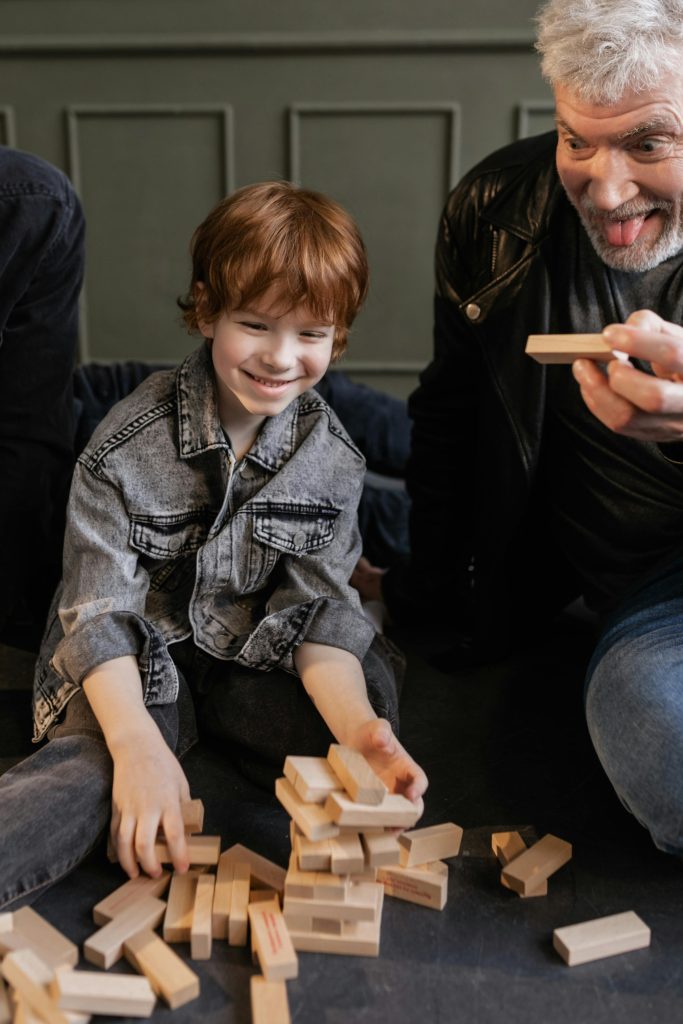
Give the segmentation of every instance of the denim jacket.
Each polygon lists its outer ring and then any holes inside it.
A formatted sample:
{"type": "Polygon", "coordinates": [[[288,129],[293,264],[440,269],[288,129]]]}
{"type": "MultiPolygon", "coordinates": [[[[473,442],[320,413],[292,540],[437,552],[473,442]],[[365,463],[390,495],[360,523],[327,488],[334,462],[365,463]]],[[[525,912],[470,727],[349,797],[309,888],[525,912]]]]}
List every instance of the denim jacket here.
{"type": "Polygon", "coordinates": [[[36,669],[34,696],[34,738],[39,739],[94,666],[112,658],[133,653],[139,661],[146,704],[166,704],[177,698],[178,676],[167,647],[192,635],[197,646],[212,656],[265,671],[279,667],[294,672],[292,653],[305,639],[345,649],[362,659],[375,635],[348,580],[361,550],[356,514],[363,483],[364,460],[330,408],[314,390],[303,393],[281,413],[266,420],[251,450],[237,463],[219,421],[209,349],[203,344],[177,369],[153,374],[102,421],[77,463],[70,500],[64,555],[64,582],[56,594],[36,669]]]}

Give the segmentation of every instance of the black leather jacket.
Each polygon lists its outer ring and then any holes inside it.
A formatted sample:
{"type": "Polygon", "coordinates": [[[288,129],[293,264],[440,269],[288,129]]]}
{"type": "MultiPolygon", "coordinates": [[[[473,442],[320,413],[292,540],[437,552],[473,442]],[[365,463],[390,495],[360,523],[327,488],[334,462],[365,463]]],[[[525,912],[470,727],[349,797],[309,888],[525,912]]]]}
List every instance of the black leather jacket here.
{"type": "Polygon", "coordinates": [[[469,632],[483,659],[504,652],[512,628],[544,611],[556,610],[576,592],[576,582],[557,552],[550,552],[541,521],[532,523],[526,514],[539,456],[545,401],[545,369],[523,353],[528,334],[549,331],[550,314],[549,247],[557,243],[552,221],[567,201],[554,166],[555,132],[509,145],[475,167],[451,193],[441,219],[436,252],[436,279],[434,355],[408,405],[414,424],[412,450],[407,476],[412,505],[411,535],[413,558],[407,571],[388,574],[384,595],[396,618],[421,606],[433,617],[449,620],[453,630],[469,632]]]}

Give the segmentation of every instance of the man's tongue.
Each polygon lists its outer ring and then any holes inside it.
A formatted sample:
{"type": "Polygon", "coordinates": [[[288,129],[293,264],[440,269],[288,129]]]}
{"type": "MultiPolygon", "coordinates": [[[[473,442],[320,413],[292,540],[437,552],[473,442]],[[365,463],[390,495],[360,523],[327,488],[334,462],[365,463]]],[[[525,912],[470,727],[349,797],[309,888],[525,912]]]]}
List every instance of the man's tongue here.
{"type": "Polygon", "coordinates": [[[633,243],[639,235],[647,215],[640,215],[626,220],[614,222],[606,222],[605,229],[608,243],[614,246],[627,246],[633,243]]]}

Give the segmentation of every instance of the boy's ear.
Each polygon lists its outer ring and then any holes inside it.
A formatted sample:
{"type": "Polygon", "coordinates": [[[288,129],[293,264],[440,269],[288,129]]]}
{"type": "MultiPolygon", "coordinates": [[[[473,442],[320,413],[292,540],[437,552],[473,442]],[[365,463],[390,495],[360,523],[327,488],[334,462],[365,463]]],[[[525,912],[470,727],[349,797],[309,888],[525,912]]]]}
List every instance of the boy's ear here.
{"type": "Polygon", "coordinates": [[[204,310],[205,302],[205,285],[201,282],[196,282],[194,294],[197,319],[197,324],[203,337],[213,339],[214,330],[213,329],[213,324],[201,318],[204,310]]]}

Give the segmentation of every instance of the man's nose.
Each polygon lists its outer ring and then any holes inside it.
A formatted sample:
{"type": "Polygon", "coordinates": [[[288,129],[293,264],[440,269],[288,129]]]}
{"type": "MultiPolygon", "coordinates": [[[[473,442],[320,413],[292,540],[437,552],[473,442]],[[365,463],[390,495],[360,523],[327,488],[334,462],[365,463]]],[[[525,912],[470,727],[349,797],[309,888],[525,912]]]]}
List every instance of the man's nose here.
{"type": "Polygon", "coordinates": [[[610,149],[599,149],[592,158],[588,169],[589,179],[586,193],[597,209],[607,212],[616,209],[622,204],[636,197],[639,193],[639,186],[633,181],[629,162],[624,153],[610,149]]]}

